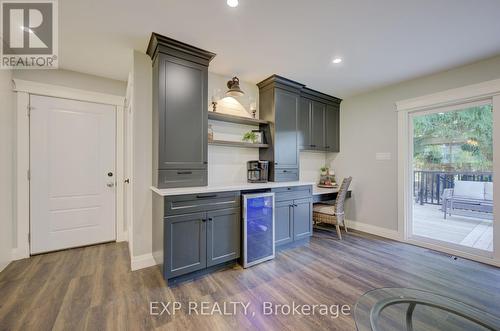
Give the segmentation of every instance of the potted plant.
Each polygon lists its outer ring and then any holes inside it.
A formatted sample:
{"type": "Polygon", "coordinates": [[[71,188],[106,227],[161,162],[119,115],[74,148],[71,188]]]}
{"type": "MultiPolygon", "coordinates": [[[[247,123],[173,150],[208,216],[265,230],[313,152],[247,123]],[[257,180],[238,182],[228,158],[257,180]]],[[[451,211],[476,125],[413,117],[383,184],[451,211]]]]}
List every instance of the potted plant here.
{"type": "Polygon", "coordinates": [[[256,133],[252,131],[251,131],[244,133],[242,140],[246,142],[256,143],[258,138],[256,133]]]}

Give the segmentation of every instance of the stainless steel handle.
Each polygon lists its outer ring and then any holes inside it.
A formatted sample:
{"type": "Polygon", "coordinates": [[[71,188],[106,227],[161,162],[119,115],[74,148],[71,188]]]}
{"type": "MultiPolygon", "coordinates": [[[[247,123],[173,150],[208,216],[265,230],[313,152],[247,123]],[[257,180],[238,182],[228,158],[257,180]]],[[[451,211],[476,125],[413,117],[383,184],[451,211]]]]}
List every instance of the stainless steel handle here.
{"type": "Polygon", "coordinates": [[[107,187],[111,187],[109,188],[114,187],[115,184],[113,182],[108,182],[107,185],[106,183],[107,187]]]}

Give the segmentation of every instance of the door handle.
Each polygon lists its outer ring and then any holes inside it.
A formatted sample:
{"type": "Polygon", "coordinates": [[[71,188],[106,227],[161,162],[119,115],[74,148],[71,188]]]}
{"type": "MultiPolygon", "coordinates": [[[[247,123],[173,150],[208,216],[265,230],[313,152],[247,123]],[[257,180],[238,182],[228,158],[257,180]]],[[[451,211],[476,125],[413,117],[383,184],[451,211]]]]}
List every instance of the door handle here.
{"type": "Polygon", "coordinates": [[[115,184],[112,182],[110,182],[106,184],[108,188],[109,187],[112,188],[110,187],[114,187],[115,184]]]}
{"type": "Polygon", "coordinates": [[[197,195],[196,198],[201,199],[212,198],[216,198],[217,196],[217,194],[211,194],[207,195],[197,195]]]}
{"type": "Polygon", "coordinates": [[[211,218],[208,218],[208,221],[211,222],[213,221],[213,218],[209,217],[211,218]]]}

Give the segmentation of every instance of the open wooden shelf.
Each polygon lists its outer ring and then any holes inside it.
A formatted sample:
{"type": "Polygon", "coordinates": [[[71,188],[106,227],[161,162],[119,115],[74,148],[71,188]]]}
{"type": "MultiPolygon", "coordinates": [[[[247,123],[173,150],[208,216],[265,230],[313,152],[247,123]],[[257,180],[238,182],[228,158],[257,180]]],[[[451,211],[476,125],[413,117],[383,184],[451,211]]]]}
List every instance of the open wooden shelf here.
{"type": "Polygon", "coordinates": [[[228,122],[232,123],[248,125],[268,125],[269,123],[268,121],[257,119],[238,116],[220,113],[209,111],[208,114],[208,119],[213,120],[228,122]]]}
{"type": "Polygon", "coordinates": [[[210,145],[228,146],[232,147],[259,148],[266,148],[270,146],[267,144],[250,143],[246,142],[234,141],[214,140],[208,143],[210,145]]]}

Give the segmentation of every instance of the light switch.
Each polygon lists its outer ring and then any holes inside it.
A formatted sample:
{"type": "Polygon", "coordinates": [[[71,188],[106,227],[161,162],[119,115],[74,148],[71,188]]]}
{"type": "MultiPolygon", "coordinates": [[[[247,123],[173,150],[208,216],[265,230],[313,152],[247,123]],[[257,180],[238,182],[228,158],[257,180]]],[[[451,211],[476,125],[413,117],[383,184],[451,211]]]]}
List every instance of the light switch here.
{"type": "Polygon", "coordinates": [[[383,161],[387,160],[391,160],[392,156],[390,152],[377,152],[375,156],[376,156],[376,160],[379,160],[383,161]]]}

